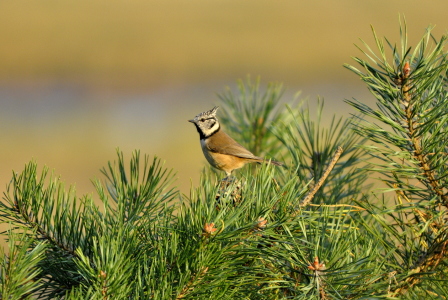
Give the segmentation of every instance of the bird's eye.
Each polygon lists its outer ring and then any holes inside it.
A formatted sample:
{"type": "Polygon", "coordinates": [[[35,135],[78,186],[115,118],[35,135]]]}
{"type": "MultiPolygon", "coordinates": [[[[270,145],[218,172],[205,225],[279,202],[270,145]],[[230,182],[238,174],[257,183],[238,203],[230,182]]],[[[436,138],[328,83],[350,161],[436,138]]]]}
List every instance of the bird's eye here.
{"type": "Polygon", "coordinates": [[[201,118],[200,121],[203,122],[205,121],[205,118],[201,118]]]}

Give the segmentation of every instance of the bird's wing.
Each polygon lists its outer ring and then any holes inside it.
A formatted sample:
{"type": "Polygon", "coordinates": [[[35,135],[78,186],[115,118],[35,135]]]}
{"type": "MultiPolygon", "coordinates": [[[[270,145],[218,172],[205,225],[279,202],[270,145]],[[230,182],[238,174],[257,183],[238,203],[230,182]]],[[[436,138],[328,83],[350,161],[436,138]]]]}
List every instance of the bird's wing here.
{"type": "Polygon", "coordinates": [[[231,155],[243,158],[258,160],[263,160],[262,158],[258,157],[253,154],[248,150],[234,140],[224,132],[220,131],[214,135],[220,135],[213,138],[209,138],[207,142],[207,148],[211,151],[217,153],[231,155]]]}

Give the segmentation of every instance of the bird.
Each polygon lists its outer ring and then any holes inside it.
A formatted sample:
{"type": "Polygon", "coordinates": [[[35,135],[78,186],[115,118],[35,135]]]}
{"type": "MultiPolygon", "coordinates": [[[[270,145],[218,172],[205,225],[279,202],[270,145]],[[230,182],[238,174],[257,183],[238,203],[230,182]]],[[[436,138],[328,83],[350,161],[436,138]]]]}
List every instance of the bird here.
{"type": "Polygon", "coordinates": [[[249,163],[270,163],[277,166],[282,166],[283,163],[271,160],[266,160],[260,157],[256,156],[237,142],[222,130],[219,122],[216,116],[216,113],[219,107],[215,106],[213,109],[200,113],[192,119],[188,121],[194,124],[199,134],[201,147],[205,157],[210,165],[225,172],[227,176],[226,178],[230,178],[232,171],[240,168],[249,163]]]}

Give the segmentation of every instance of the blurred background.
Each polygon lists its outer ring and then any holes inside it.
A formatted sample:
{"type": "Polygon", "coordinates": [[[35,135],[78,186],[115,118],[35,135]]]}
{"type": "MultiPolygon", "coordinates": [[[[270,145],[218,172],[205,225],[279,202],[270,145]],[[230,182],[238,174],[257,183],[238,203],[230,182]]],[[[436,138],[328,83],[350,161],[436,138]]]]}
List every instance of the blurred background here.
{"type": "Polygon", "coordinates": [[[337,1],[197,0],[182,1],[160,0],[102,1],[96,0],[1,1],[0,9],[0,190],[4,192],[13,170],[21,172],[25,164],[33,159],[41,167],[46,165],[68,185],[75,185],[78,196],[95,191],[90,180],[102,177],[99,169],[115,158],[118,146],[128,159],[135,148],[150,156],[157,155],[166,161],[166,166],[177,171],[177,186],[186,194],[191,184],[197,186],[200,172],[205,163],[195,127],[186,120],[218,103],[218,95],[228,86],[234,88],[238,79],[261,77],[262,84],[272,81],[283,82],[286,89],[285,100],[291,99],[298,90],[303,97],[316,102],[319,95],[326,100],[326,110],[347,116],[353,110],[342,101],[352,97],[368,102],[373,99],[357,76],[342,67],[344,63],[354,63],[350,57],[362,55],[353,44],[361,44],[359,37],[374,47],[370,24],[380,36],[386,36],[393,42],[399,41],[399,15],[404,14],[408,24],[410,45],[419,40],[429,25],[436,25],[433,33],[438,38],[448,30],[448,2],[399,1],[381,0],[371,1],[341,0],[337,1]]]}

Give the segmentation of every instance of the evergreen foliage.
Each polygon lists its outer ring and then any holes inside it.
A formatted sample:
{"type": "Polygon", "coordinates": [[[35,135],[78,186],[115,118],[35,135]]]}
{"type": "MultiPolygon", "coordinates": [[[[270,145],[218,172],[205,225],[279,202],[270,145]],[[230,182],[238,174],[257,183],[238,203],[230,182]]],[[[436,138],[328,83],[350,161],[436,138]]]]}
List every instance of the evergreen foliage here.
{"type": "Polygon", "coordinates": [[[368,137],[374,144],[365,147],[369,153],[379,160],[373,170],[381,173],[382,179],[395,194],[393,201],[364,202],[360,203],[376,220],[383,237],[384,250],[389,253],[389,258],[383,269],[395,283],[388,286],[389,295],[412,299],[421,298],[428,299],[448,294],[448,288],[442,283],[446,278],[447,265],[448,221],[446,216],[448,205],[448,108],[447,73],[448,69],[447,55],[444,49],[447,39],[444,35],[439,41],[432,37],[430,27],[419,43],[412,49],[407,42],[407,29],[405,23],[400,26],[401,45],[393,45],[385,38],[385,43],[374,33],[378,54],[364,43],[367,50],[362,50],[368,59],[355,58],[363,70],[347,65],[348,68],[360,76],[376,99],[377,109],[355,100],[346,101],[369,119],[355,127],[358,133],[368,137]],[[392,57],[388,57],[386,53],[386,44],[390,49],[392,57]]]}
{"type": "Polygon", "coordinates": [[[87,195],[79,198],[71,187],[67,191],[59,178],[49,174],[47,167],[39,172],[36,162],[29,162],[21,173],[15,173],[0,204],[0,218],[11,225],[6,233],[10,247],[1,254],[0,273],[1,299],[393,299],[442,299],[447,296],[447,220],[448,196],[447,77],[448,65],[444,48],[446,37],[436,41],[428,32],[413,51],[408,47],[406,25],[401,25],[401,44],[397,46],[385,40],[393,55],[387,56],[385,43],[375,35],[377,53],[364,43],[366,59],[355,58],[362,70],[346,65],[365,82],[377,100],[375,109],[357,100],[347,100],[360,114],[348,119],[334,117],[325,125],[323,100],[318,102],[315,119],[308,105],[281,106],[283,102],[296,103],[284,99],[283,87],[273,82],[264,91],[259,81],[240,81],[236,93],[229,89],[219,96],[224,113],[220,119],[230,135],[257,154],[284,161],[287,167],[281,168],[267,164],[242,168],[235,182],[224,182],[208,167],[203,171],[199,187],[191,187],[189,195],[180,194],[173,186],[174,172],[166,169],[159,158],[140,155],[136,150],[128,162],[121,151],[117,150],[117,160],[103,169],[104,180],[94,180],[97,196],[87,195]],[[366,183],[367,177],[377,171],[390,193],[381,194],[366,183]],[[302,201],[315,190],[310,203],[302,201]],[[377,159],[367,164],[367,153],[377,159]],[[343,152],[339,159],[335,155],[341,145],[343,152]]]}

